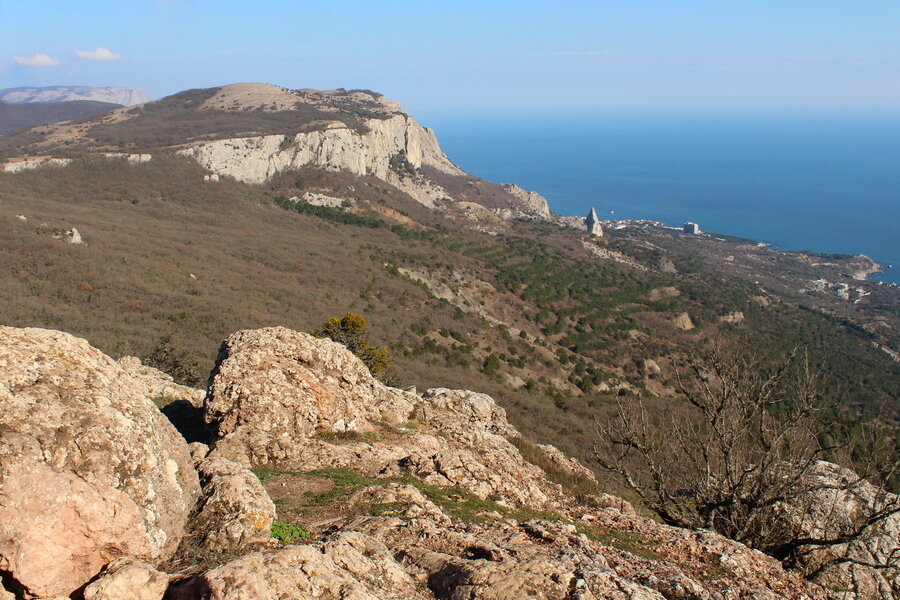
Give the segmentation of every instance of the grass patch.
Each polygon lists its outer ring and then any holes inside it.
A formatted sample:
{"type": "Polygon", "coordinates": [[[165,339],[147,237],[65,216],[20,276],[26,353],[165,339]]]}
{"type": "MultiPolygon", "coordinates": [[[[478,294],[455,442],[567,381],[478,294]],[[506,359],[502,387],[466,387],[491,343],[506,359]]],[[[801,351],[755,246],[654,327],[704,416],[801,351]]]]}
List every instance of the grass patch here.
{"type": "Polygon", "coordinates": [[[412,476],[407,476],[401,481],[417,488],[421,492],[430,500],[439,506],[447,513],[466,522],[482,522],[493,518],[485,513],[497,513],[506,517],[510,511],[506,508],[493,501],[479,498],[457,486],[447,488],[443,488],[427,484],[412,476]]]}
{"type": "Polygon", "coordinates": [[[337,486],[363,486],[377,484],[380,481],[368,478],[351,469],[343,468],[326,468],[322,469],[317,469],[304,473],[309,476],[330,478],[337,486]]]}
{"type": "Polygon", "coordinates": [[[291,544],[298,541],[311,539],[311,534],[309,530],[302,525],[284,522],[276,520],[272,523],[271,532],[272,537],[280,541],[285,544],[291,544]]]}
{"type": "Polygon", "coordinates": [[[665,560],[664,556],[653,551],[652,548],[660,543],[658,540],[654,540],[633,532],[614,530],[598,531],[588,527],[584,527],[579,530],[594,541],[604,544],[649,560],[665,560]]]}
{"type": "Polygon", "coordinates": [[[728,573],[725,569],[717,565],[713,565],[706,568],[704,572],[701,576],[701,579],[708,581],[717,581],[722,579],[726,577],[728,573]]]}
{"type": "Polygon", "coordinates": [[[508,439],[519,451],[524,459],[542,469],[549,480],[562,486],[565,491],[571,495],[576,496],[588,494],[597,494],[601,492],[596,482],[586,477],[564,470],[550,460],[546,453],[534,443],[521,436],[516,436],[508,439]]]}
{"type": "Polygon", "coordinates": [[[388,515],[397,511],[407,504],[403,502],[391,502],[387,503],[377,503],[370,505],[368,511],[371,516],[383,516],[388,515]]]}
{"type": "Polygon", "coordinates": [[[280,470],[268,467],[259,467],[251,469],[251,470],[258,478],[262,482],[267,481],[274,477],[281,475],[295,475],[299,473],[291,471],[280,470]]]}
{"type": "Polygon", "coordinates": [[[306,472],[305,475],[316,477],[321,477],[331,479],[334,484],[333,488],[322,493],[307,492],[306,494],[311,503],[318,505],[326,504],[352,490],[360,487],[382,483],[383,480],[370,479],[351,469],[343,468],[327,468],[323,469],[318,469],[306,472]]]}

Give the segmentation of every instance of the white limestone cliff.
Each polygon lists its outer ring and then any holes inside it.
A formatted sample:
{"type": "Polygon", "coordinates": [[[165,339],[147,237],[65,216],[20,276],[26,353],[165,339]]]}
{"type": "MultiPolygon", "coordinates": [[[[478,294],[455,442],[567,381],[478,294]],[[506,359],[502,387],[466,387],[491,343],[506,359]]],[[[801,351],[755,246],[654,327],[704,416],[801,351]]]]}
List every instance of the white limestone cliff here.
{"type": "Polygon", "coordinates": [[[181,151],[181,155],[192,158],[205,168],[220,176],[228,176],[246,183],[263,183],[280,172],[305,166],[313,166],[336,171],[343,170],[358,175],[371,175],[393,184],[428,206],[433,206],[434,200],[449,195],[440,186],[412,173],[399,173],[391,169],[391,161],[403,157],[415,170],[427,165],[454,176],[465,174],[443,154],[433,132],[421,126],[405,113],[399,112],[385,119],[373,118],[363,121],[367,130],[364,134],[339,121],[330,121],[325,129],[288,135],[270,135],[223,139],[197,143],[181,151]]]}

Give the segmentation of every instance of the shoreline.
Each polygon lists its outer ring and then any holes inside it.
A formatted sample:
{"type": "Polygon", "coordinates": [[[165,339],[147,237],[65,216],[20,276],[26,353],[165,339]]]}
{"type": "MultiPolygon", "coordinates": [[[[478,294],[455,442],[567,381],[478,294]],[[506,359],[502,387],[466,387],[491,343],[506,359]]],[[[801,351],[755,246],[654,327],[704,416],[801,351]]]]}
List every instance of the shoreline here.
{"type": "MultiPolygon", "coordinates": [[[[751,244],[777,252],[794,255],[803,255],[809,257],[831,258],[841,260],[851,260],[856,259],[869,263],[858,269],[850,271],[849,277],[857,281],[863,281],[878,285],[886,285],[895,286],[900,285],[900,272],[896,276],[897,281],[875,278],[879,274],[896,273],[895,265],[879,262],[867,254],[859,253],[832,252],[803,249],[785,249],[774,243],[723,233],[702,231],[697,234],[684,233],[682,227],[669,225],[663,222],[649,219],[609,219],[599,221],[603,227],[614,231],[624,229],[628,227],[656,227],[687,236],[695,235],[726,242],[751,244]]],[[[569,216],[562,216],[566,220],[574,218],[569,216]]],[[[576,217],[582,220],[585,217],[576,217]]]]}

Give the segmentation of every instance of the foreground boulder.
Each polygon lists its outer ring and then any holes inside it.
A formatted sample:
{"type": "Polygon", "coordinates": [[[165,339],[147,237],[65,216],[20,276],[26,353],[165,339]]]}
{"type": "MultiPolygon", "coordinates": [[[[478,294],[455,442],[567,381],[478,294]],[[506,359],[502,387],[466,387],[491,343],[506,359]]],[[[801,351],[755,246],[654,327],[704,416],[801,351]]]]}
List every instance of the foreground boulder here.
{"type": "Polygon", "coordinates": [[[202,487],[201,496],[190,524],[190,528],[195,538],[194,542],[201,551],[214,555],[229,554],[256,543],[266,542],[271,539],[271,528],[276,516],[276,509],[257,476],[247,469],[232,461],[222,458],[201,459],[196,464],[202,487]]]}
{"type": "Polygon", "coordinates": [[[338,533],[326,544],[293,546],[276,551],[252,553],[204,573],[171,590],[169,597],[173,600],[303,600],[310,598],[338,598],[350,600],[402,600],[427,597],[417,591],[414,581],[393,558],[387,547],[373,538],[356,532],[338,533]]]}
{"type": "Polygon", "coordinates": [[[839,591],[839,597],[845,600],[893,600],[900,597],[900,498],[863,480],[852,471],[829,462],[819,461],[807,472],[805,486],[809,490],[787,502],[777,503],[767,517],[767,521],[793,533],[793,537],[811,541],[793,551],[791,558],[798,570],[827,589],[839,591]]]}
{"type": "Polygon", "coordinates": [[[525,460],[507,438],[519,434],[507,421],[505,411],[488,396],[465,390],[431,389],[421,395],[386,386],[373,377],[362,362],[341,344],[278,327],[236,332],[224,342],[205,404],[205,420],[216,433],[210,457],[222,457],[248,465],[268,465],[300,471],[328,468],[349,468],[371,476],[400,476],[409,473],[434,486],[458,486],[482,498],[493,497],[512,504],[538,506],[560,496],[559,487],[546,481],[542,470],[525,460]],[[387,438],[385,429],[395,429],[387,438]]]}
{"type": "Polygon", "coordinates": [[[98,578],[87,586],[84,591],[84,600],[161,600],[169,585],[169,577],[148,564],[130,557],[125,557],[115,560],[106,567],[98,578]]]}
{"type": "Polygon", "coordinates": [[[56,331],[0,327],[0,571],[7,573],[23,597],[48,598],[69,594],[81,587],[117,556],[128,555],[155,563],[169,556],[177,547],[200,488],[185,442],[147,396],[143,386],[135,383],[121,366],[83,340],[56,331]]]}
{"type": "Polygon", "coordinates": [[[206,421],[215,428],[220,454],[227,446],[229,457],[245,464],[270,462],[272,443],[301,440],[322,432],[368,431],[374,428],[373,423],[381,419],[395,421],[411,412],[411,400],[404,392],[385,386],[373,378],[364,364],[344,347],[331,341],[281,327],[240,331],[229,336],[223,344],[204,409],[206,421]]]}

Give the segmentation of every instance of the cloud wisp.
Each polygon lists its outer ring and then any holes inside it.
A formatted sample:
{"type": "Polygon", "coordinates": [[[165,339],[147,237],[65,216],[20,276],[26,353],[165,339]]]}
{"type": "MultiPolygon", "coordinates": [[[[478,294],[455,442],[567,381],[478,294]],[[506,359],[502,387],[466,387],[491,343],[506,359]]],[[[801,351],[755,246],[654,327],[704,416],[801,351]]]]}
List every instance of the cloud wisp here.
{"type": "Polygon", "coordinates": [[[114,61],[121,60],[121,55],[110,50],[110,49],[103,47],[98,47],[91,51],[75,50],[75,54],[79,59],[95,61],[114,61]]]}
{"type": "Polygon", "coordinates": [[[593,57],[616,58],[621,58],[621,55],[607,51],[553,51],[549,52],[519,53],[513,55],[513,56],[524,57],[593,57]]]}
{"type": "Polygon", "coordinates": [[[30,57],[13,56],[14,62],[21,66],[41,68],[56,67],[60,65],[60,61],[42,53],[37,53],[30,57]]]}

